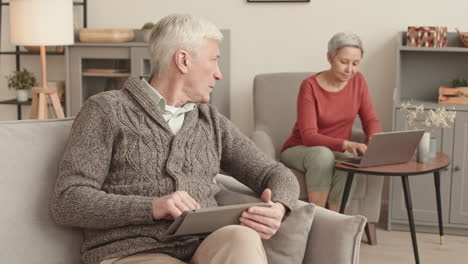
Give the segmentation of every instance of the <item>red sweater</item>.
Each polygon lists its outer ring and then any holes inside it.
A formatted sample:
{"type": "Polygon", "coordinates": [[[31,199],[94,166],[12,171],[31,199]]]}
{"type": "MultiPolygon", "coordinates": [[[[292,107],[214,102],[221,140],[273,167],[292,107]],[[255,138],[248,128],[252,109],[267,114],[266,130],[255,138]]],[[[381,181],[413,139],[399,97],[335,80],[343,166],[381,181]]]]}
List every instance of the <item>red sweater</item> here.
{"type": "Polygon", "coordinates": [[[316,75],[309,77],[302,82],[298,96],[297,103],[297,119],[291,135],[286,141],[283,146],[282,151],[288,148],[299,145],[310,146],[324,146],[336,151],[344,151],[342,147],[344,140],[350,139],[353,123],[357,115],[360,117],[363,129],[368,138],[381,131],[380,122],[375,113],[368,90],[368,87],[364,77],[361,73],[357,73],[346,85],[343,89],[338,92],[329,92],[321,88],[316,79],[316,75]]]}

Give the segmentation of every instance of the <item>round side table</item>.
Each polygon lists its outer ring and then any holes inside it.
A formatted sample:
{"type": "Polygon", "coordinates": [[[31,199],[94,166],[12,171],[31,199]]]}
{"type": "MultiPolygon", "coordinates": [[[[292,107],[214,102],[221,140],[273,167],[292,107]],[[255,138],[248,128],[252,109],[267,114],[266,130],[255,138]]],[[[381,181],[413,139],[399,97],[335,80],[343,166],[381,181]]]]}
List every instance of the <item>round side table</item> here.
{"type": "Polygon", "coordinates": [[[413,248],[416,263],[419,264],[419,258],[413,214],[409,182],[408,177],[426,174],[433,173],[435,186],[440,238],[440,244],[444,244],[443,229],[442,210],[441,205],[440,182],[440,170],[446,168],[450,163],[450,158],[446,153],[438,152],[435,158],[430,159],[424,163],[417,163],[415,156],[407,163],[361,168],[351,166],[343,164],[336,164],[335,168],[338,170],[345,171],[348,173],[340,208],[340,213],[344,213],[345,208],[355,173],[371,175],[388,176],[397,176],[401,177],[404,192],[405,200],[410,228],[413,248]]]}

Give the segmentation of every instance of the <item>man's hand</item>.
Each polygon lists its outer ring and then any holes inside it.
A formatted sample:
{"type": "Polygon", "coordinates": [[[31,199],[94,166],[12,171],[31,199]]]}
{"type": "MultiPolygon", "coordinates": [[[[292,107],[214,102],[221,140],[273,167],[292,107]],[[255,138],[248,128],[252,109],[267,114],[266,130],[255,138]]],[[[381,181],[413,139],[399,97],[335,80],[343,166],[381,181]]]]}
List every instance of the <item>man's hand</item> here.
{"type": "Polygon", "coordinates": [[[180,216],[184,211],[200,209],[200,205],[187,193],[184,191],[178,191],[159,198],[154,199],[152,205],[152,212],[153,218],[157,220],[162,219],[166,219],[173,220],[180,216]]]}
{"type": "Polygon", "coordinates": [[[343,143],[343,148],[344,150],[354,154],[355,156],[359,156],[360,153],[361,155],[365,153],[367,149],[367,145],[360,143],[349,141],[345,140],[343,143]]]}
{"type": "Polygon", "coordinates": [[[244,226],[249,227],[256,231],[262,239],[269,239],[276,233],[280,226],[283,218],[286,212],[286,209],[283,204],[279,203],[273,203],[271,200],[271,190],[267,188],[263,192],[261,197],[262,201],[271,205],[271,207],[251,207],[247,210],[243,212],[240,218],[240,224],[244,226]]]}

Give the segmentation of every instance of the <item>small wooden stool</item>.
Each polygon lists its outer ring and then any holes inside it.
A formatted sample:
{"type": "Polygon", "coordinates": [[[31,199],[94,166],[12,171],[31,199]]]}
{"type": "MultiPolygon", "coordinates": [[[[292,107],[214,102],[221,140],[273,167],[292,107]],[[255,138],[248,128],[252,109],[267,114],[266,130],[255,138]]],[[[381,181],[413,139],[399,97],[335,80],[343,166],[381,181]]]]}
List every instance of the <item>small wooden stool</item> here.
{"type": "Polygon", "coordinates": [[[57,89],[54,87],[32,87],[32,105],[30,115],[30,119],[48,119],[48,98],[50,98],[54,111],[56,118],[64,118],[64,113],[57,93],[57,89]]]}
{"type": "Polygon", "coordinates": [[[45,46],[40,46],[41,63],[42,77],[42,87],[32,87],[32,105],[30,115],[30,119],[48,119],[48,110],[47,112],[48,104],[48,97],[51,100],[56,117],[57,118],[64,118],[64,113],[55,87],[47,87],[46,68],[46,55],[45,46]]]}

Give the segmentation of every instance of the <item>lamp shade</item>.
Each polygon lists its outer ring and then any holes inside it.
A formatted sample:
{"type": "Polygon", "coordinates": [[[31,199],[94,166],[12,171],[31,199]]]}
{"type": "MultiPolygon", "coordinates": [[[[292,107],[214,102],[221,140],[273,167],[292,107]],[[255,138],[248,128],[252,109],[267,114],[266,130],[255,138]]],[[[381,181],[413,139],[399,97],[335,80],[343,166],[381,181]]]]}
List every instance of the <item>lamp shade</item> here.
{"type": "Polygon", "coordinates": [[[10,0],[10,29],[11,43],[15,45],[34,45],[38,46],[57,45],[66,45],[74,43],[73,24],[73,4],[72,0],[10,0]]]}

